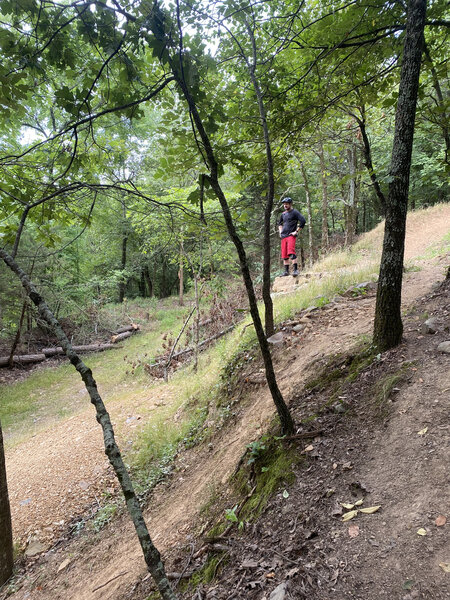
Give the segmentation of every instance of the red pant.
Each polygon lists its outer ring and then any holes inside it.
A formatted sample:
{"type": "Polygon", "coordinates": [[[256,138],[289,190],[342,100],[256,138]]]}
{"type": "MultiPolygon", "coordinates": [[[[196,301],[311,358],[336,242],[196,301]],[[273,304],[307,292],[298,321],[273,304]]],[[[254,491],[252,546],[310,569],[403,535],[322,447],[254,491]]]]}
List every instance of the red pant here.
{"type": "Polygon", "coordinates": [[[281,239],[281,255],[284,260],[288,259],[291,254],[295,254],[295,248],[297,236],[290,235],[287,237],[281,239]]]}

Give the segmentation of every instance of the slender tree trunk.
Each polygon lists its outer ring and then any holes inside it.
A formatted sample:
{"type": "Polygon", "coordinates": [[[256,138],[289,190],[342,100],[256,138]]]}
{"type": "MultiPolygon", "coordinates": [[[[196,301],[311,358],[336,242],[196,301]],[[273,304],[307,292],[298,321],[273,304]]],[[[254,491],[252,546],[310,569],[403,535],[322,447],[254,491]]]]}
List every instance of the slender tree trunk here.
{"type": "Polygon", "coordinates": [[[311,198],[308,179],[306,171],[303,162],[300,162],[301,169],[304,182],[305,191],[306,197],[307,221],[308,229],[309,251],[309,259],[308,261],[310,269],[312,267],[314,260],[314,256],[315,252],[313,240],[312,221],[312,213],[311,198]]]}
{"type": "Polygon", "coordinates": [[[9,367],[13,367],[14,361],[14,355],[17,347],[20,341],[22,328],[23,327],[23,323],[27,309],[28,303],[26,298],[23,303],[21,314],[16,334],[10,351],[9,362],[9,367]]]}
{"type": "MultiPolygon", "coordinates": [[[[241,270],[249,301],[250,310],[265,367],[266,379],[280,419],[282,432],[288,434],[294,432],[294,422],[277,384],[269,347],[259,313],[256,296],[248,264],[247,258],[242,241],[237,232],[235,226],[228,203],[219,182],[218,164],[209,138],[192,95],[184,79],[183,71],[178,62],[174,64],[174,59],[170,59],[171,68],[180,90],[186,101],[194,124],[200,137],[210,173],[208,177],[209,182],[220,203],[229,235],[236,249],[240,262],[241,270]]],[[[162,35],[158,29],[157,34],[162,35]]]]}
{"type": "MultiPolygon", "coordinates": [[[[121,266],[122,272],[124,272],[126,267],[127,259],[127,249],[128,235],[125,231],[122,238],[121,266]]],[[[126,282],[124,278],[126,276],[122,273],[122,277],[119,286],[119,303],[123,303],[125,296],[126,282]]]]}
{"type": "Polygon", "coordinates": [[[182,306],[184,305],[184,251],[183,238],[181,238],[180,245],[179,271],[178,275],[179,279],[179,305],[182,306]]]}
{"type": "Polygon", "coordinates": [[[150,273],[148,265],[145,265],[143,271],[145,280],[147,284],[148,291],[148,295],[149,297],[153,297],[153,284],[152,280],[150,276],[150,273]]]}
{"type": "Polygon", "coordinates": [[[411,0],[408,6],[408,12],[395,125],[395,129],[390,174],[390,179],[382,257],[380,267],[375,314],[374,331],[374,344],[382,351],[400,344],[403,330],[401,315],[401,294],[407,207],[410,170],[419,79],[421,63],[423,35],[426,9],[426,0],[411,0]]]}
{"type": "Polygon", "coordinates": [[[0,586],[7,581],[12,574],[13,570],[13,545],[12,528],[9,498],[7,486],[5,458],[1,422],[0,423],[0,586]]]}
{"type": "Polygon", "coordinates": [[[194,280],[195,302],[195,306],[196,312],[195,316],[194,339],[194,360],[193,369],[194,373],[197,373],[198,367],[199,348],[200,328],[200,309],[199,296],[198,275],[194,271],[194,280]]]}
{"type": "Polygon", "coordinates": [[[322,192],[322,234],[321,241],[322,251],[325,252],[327,251],[329,246],[328,223],[328,193],[327,178],[325,161],[324,156],[323,142],[320,139],[319,152],[320,166],[321,170],[322,192]]]}
{"type": "Polygon", "coordinates": [[[365,109],[364,106],[360,108],[361,113],[361,117],[354,115],[358,123],[363,141],[363,145],[364,163],[368,171],[375,192],[381,208],[382,213],[385,214],[386,208],[386,199],[380,187],[376,172],[375,172],[372,160],[372,156],[370,142],[367,133],[366,126],[365,109]]]}
{"type": "Polygon", "coordinates": [[[266,155],[267,189],[264,216],[263,262],[263,278],[262,293],[265,310],[265,328],[266,336],[270,337],[275,331],[272,299],[270,294],[271,288],[270,274],[271,266],[271,242],[270,238],[272,223],[271,223],[275,189],[273,159],[266,110],[261,89],[256,75],[257,55],[256,43],[253,31],[247,22],[247,28],[252,46],[252,61],[251,65],[244,55],[257,101],[261,124],[263,132],[266,155]]]}
{"type": "Polygon", "coordinates": [[[355,232],[356,201],[357,182],[356,177],[357,167],[356,163],[357,157],[356,150],[356,146],[353,142],[347,150],[347,157],[350,177],[347,207],[347,215],[345,233],[345,245],[347,246],[353,244],[355,232]]]}
{"type": "Polygon", "coordinates": [[[166,576],[163,564],[159,553],[151,540],[138,499],[134,491],[132,483],[116,442],[113,427],[108,413],[99,392],[91,370],[87,367],[73,349],[65,333],[45,302],[25,273],[4,250],[0,248],[0,256],[11,270],[17,275],[31,300],[37,308],[40,316],[56,336],[70,361],[80,375],[88,392],[90,399],[96,410],[96,417],[103,430],[105,451],[121,486],[127,508],[135,528],[144,556],[148,569],[157,585],[163,600],[177,600],[166,576]]]}
{"type": "Polygon", "coordinates": [[[435,90],[437,98],[437,102],[439,110],[439,122],[445,142],[446,147],[445,156],[445,162],[449,164],[450,148],[450,139],[446,109],[446,102],[443,95],[438,76],[431,57],[428,47],[424,41],[424,51],[426,58],[426,62],[428,65],[432,74],[433,86],[435,90]]]}

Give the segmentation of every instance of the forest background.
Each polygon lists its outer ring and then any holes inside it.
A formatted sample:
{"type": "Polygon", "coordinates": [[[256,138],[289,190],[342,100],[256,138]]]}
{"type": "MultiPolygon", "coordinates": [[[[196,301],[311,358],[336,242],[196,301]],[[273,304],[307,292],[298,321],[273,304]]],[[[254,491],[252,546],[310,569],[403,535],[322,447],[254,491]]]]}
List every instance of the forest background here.
{"type": "MultiPolygon", "coordinates": [[[[14,248],[18,262],[30,274],[58,317],[72,316],[78,331],[104,304],[136,297],[165,297],[192,284],[194,271],[215,279],[219,288],[226,277],[238,274],[239,264],[226,231],[220,207],[205,176],[205,148],[191,128],[192,112],[177,94],[169,66],[171,59],[158,33],[158,22],[148,2],[117,3],[85,2],[61,3],[22,0],[2,3],[1,129],[1,245],[14,248]]],[[[188,82],[216,154],[221,182],[257,284],[262,280],[264,212],[271,192],[277,199],[289,194],[309,221],[301,241],[303,261],[310,263],[335,244],[350,244],[357,234],[371,229],[384,215],[379,190],[387,191],[406,9],[402,3],[288,3],[188,2],[168,5],[164,18],[175,58],[184,54],[179,66],[188,82]]],[[[448,112],[445,2],[433,2],[428,6],[424,60],[421,76],[410,187],[410,208],[426,206],[447,199],[449,137],[446,118],[448,112]]],[[[36,315],[9,273],[4,268],[0,273],[1,337],[9,337],[16,332],[21,318],[30,332],[36,315]]],[[[281,211],[277,201],[270,212],[272,276],[279,270],[276,221],[281,211]]]]}

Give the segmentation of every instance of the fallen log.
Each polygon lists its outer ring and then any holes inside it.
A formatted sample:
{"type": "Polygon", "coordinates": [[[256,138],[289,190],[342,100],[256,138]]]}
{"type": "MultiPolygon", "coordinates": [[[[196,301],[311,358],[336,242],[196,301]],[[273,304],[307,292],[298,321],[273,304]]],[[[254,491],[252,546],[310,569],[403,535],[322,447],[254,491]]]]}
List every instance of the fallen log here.
{"type": "MultiPolygon", "coordinates": [[[[22,355],[13,355],[13,364],[18,364],[20,365],[33,363],[40,362],[46,359],[45,353],[38,353],[40,354],[22,355]]],[[[9,356],[0,357],[0,367],[9,366],[9,362],[10,358],[9,356]]]]}
{"type": "Polygon", "coordinates": [[[131,323],[133,324],[123,326],[118,329],[117,328],[116,334],[119,334],[131,331],[132,332],[134,332],[140,329],[140,326],[137,324],[131,323]]]}
{"type": "MultiPolygon", "coordinates": [[[[221,331],[209,338],[199,343],[198,348],[202,348],[212,341],[221,337],[229,332],[236,326],[232,325],[225,329],[221,331]]],[[[172,355],[172,360],[173,360],[181,356],[194,351],[195,347],[190,347],[182,350],[172,355]]],[[[146,368],[150,369],[155,367],[166,366],[167,364],[167,359],[162,361],[146,365],[146,368]]]]}
{"type": "MultiPolygon", "coordinates": [[[[114,344],[110,343],[105,343],[103,344],[91,344],[85,345],[73,346],[73,349],[77,352],[95,352],[102,351],[114,348],[114,344]]],[[[64,350],[60,347],[51,347],[42,349],[42,353],[47,357],[64,354],[64,350]]]]}
{"type": "Polygon", "coordinates": [[[116,335],[113,335],[110,340],[111,343],[114,344],[127,338],[132,336],[134,332],[135,331],[128,331],[126,332],[120,333],[116,335]]]}

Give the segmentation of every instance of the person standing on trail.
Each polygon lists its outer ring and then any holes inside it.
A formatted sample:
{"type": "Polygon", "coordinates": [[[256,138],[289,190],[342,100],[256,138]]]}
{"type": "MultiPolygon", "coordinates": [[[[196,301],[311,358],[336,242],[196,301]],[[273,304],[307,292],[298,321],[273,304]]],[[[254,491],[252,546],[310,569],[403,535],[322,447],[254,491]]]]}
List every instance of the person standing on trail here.
{"type": "Polygon", "coordinates": [[[284,271],[281,276],[289,276],[289,265],[291,260],[293,266],[293,270],[292,274],[295,278],[298,274],[298,268],[297,257],[295,251],[296,240],[299,231],[304,228],[306,221],[303,215],[297,210],[293,208],[293,200],[289,197],[285,197],[281,203],[285,209],[281,216],[279,222],[279,232],[281,240],[281,254],[284,264],[284,271]]]}

